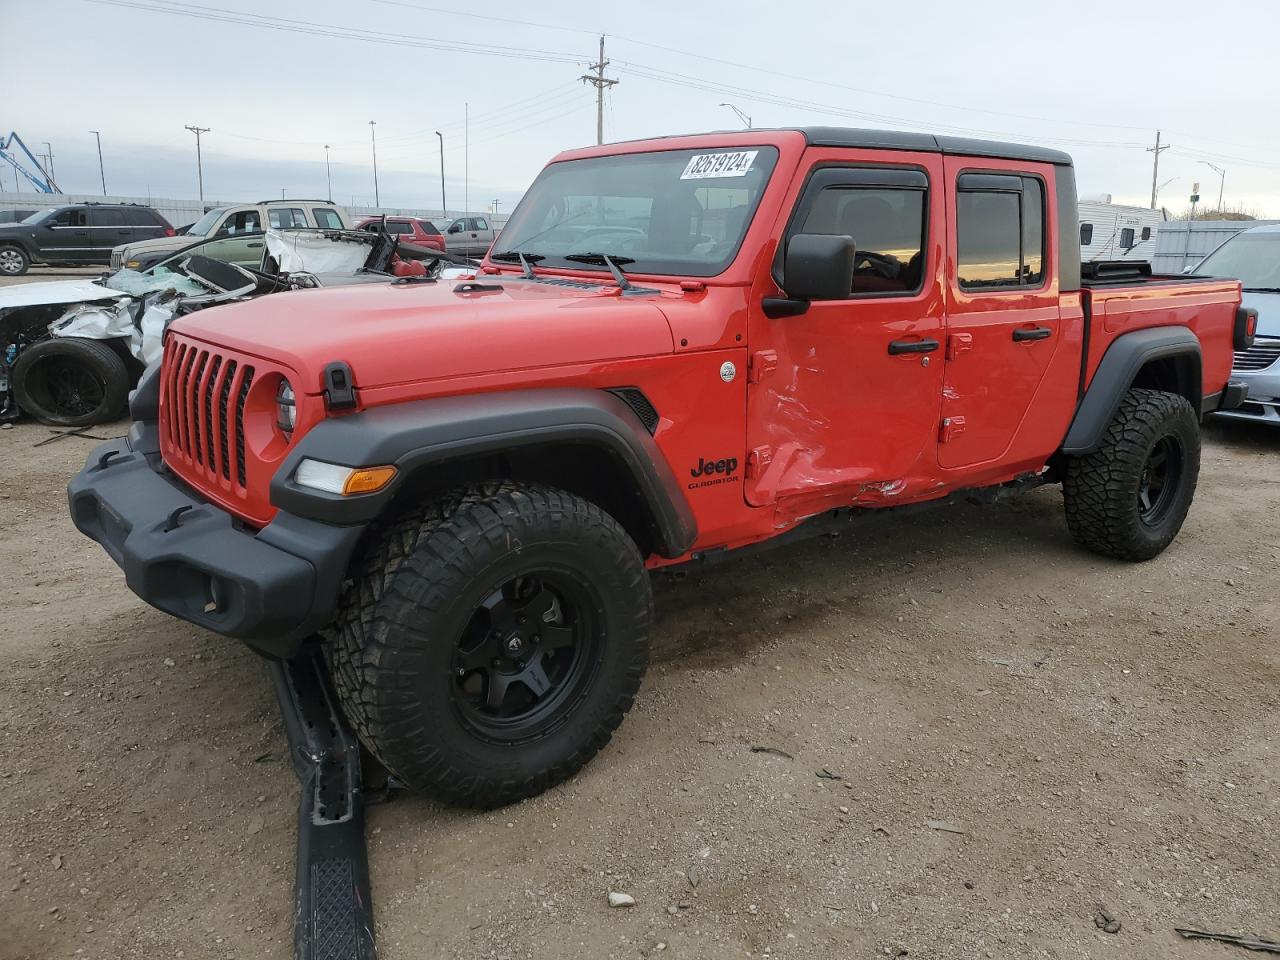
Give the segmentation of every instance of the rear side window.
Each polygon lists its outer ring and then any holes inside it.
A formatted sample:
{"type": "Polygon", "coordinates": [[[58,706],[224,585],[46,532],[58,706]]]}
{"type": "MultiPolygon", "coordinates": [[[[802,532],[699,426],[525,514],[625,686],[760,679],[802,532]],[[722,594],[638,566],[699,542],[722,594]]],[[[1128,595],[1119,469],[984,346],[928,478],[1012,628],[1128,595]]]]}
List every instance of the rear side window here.
{"type": "Polygon", "coordinates": [[[268,221],[271,228],[278,229],[297,227],[306,228],[308,224],[303,210],[296,208],[270,208],[268,212],[268,221]]]}
{"type": "Polygon", "coordinates": [[[1044,191],[1038,178],[1003,174],[963,174],[958,178],[957,207],[957,273],[959,286],[964,289],[1040,285],[1044,278],[1044,191]]]}
{"type": "Polygon", "coordinates": [[[487,221],[483,218],[477,218],[472,221],[473,223],[472,229],[483,231],[489,229],[487,221]]]}
{"type": "Polygon", "coordinates": [[[423,234],[430,236],[439,236],[440,232],[433,223],[423,220],[418,220],[418,224],[423,234]]]}
{"type": "Polygon", "coordinates": [[[312,212],[315,218],[318,227],[329,229],[342,229],[343,225],[341,220],[336,211],[330,208],[313,208],[312,212]]]}
{"type": "Polygon", "coordinates": [[[125,224],[125,219],[122,211],[115,209],[97,209],[92,212],[93,225],[100,227],[123,227],[125,224]]]}
{"type": "Polygon", "coordinates": [[[410,235],[414,232],[411,224],[400,221],[387,221],[386,228],[388,233],[398,235],[410,235]]]}
{"type": "Polygon", "coordinates": [[[150,210],[142,209],[125,209],[121,211],[123,215],[125,224],[129,226],[156,227],[162,226],[159,215],[150,210]]]}
{"type": "Polygon", "coordinates": [[[925,227],[926,191],[922,189],[844,185],[824,187],[815,197],[811,207],[795,233],[851,236],[855,247],[855,268],[851,294],[899,293],[919,290],[922,278],[923,244],[925,227]]]}

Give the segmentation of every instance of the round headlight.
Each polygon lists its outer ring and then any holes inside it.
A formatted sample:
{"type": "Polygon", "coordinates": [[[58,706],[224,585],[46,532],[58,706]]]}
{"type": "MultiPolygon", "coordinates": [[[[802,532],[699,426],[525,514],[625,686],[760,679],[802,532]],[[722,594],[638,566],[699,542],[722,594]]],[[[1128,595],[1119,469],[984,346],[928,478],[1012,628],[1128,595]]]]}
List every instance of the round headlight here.
{"type": "Polygon", "coordinates": [[[277,389],[276,397],[277,413],[277,425],[286,438],[290,437],[295,428],[297,419],[295,395],[289,381],[282,379],[277,389]]]}

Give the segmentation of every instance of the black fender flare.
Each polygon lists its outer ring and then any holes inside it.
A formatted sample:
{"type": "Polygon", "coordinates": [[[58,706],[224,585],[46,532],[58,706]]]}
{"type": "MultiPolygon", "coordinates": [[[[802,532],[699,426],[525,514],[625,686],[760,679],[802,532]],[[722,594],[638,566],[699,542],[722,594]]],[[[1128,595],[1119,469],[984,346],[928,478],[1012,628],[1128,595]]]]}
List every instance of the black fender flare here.
{"type": "Polygon", "coordinates": [[[1071,455],[1084,455],[1096,450],[1107,427],[1114,417],[1124,396],[1133,385],[1143,367],[1153,361],[1176,357],[1187,357],[1194,360],[1195,374],[1187,389],[1195,395],[1187,397],[1197,412],[1201,406],[1201,345],[1195,334],[1187,327],[1149,327],[1121,335],[1109,346],[1081,400],[1061,447],[1061,452],[1071,455]]]}
{"type": "Polygon", "coordinates": [[[590,445],[607,452],[627,473],[647,509],[658,554],[668,558],[680,556],[693,545],[697,530],[694,516],[670,467],[655,442],[626,403],[605,390],[582,388],[545,388],[482,393],[391,404],[325,420],[307,432],[285,458],[272,479],[269,496],[273,505],[289,513],[337,524],[363,524],[375,519],[393,499],[398,488],[418,471],[440,464],[503,452],[514,448],[568,443],[590,445]],[[349,466],[395,465],[399,474],[387,488],[374,494],[343,497],[299,486],[293,479],[297,466],[304,457],[349,466]]]}

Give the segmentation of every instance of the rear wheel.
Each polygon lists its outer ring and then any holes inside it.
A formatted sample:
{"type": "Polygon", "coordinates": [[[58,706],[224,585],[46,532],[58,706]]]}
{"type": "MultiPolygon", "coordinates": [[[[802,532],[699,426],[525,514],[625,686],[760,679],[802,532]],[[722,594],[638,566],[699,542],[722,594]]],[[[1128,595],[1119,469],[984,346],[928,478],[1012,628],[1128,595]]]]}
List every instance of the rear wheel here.
{"type": "Polygon", "coordinates": [[[18,357],[13,369],[13,388],[20,408],[42,422],[56,426],[81,427],[112,420],[123,410],[130,387],[130,376],[122,358],[105,342],[79,338],[50,338],[25,349],[18,357]]]}
{"type": "Polygon", "coordinates": [[[452,803],[489,808],[533,795],[573,775],[607,742],[630,706],[646,666],[652,603],[648,576],[636,545],[613,518],[588,501],[552,488],[495,481],[455,491],[406,514],[384,531],[343,597],[339,618],[326,637],[325,650],[343,708],[364,743],[389,769],[415,789],[452,803]]]}
{"type": "Polygon", "coordinates": [[[30,264],[30,259],[20,247],[13,245],[2,245],[0,249],[0,275],[7,276],[20,276],[26,273],[30,264]]]}
{"type": "Polygon", "coordinates": [[[1068,525],[1076,541],[1096,552],[1127,560],[1148,560],[1165,549],[1181,528],[1195,492],[1200,460],[1199,424],[1190,403],[1181,395],[1149,389],[1133,389],[1125,396],[1098,449],[1089,455],[1068,459],[1063,487],[1068,525]]]}

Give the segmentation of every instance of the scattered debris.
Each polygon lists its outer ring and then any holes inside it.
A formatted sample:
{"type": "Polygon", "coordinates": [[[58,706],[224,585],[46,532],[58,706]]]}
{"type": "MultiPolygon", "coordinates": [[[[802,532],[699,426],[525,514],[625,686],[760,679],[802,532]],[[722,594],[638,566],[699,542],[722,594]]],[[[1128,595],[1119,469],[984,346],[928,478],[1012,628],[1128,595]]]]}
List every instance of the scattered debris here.
{"type": "Polygon", "coordinates": [[[940,820],[927,820],[925,825],[929,828],[937,831],[963,835],[967,832],[965,829],[948,821],[940,820]]]}
{"type": "Polygon", "coordinates": [[[82,429],[74,428],[63,430],[52,430],[49,432],[53,435],[32,445],[34,447],[40,447],[66,438],[72,436],[98,441],[103,441],[117,438],[104,437],[87,433],[82,429]]]}
{"type": "Polygon", "coordinates": [[[1099,905],[1095,914],[1094,919],[1095,926],[1107,933],[1112,934],[1118,933],[1121,929],[1121,922],[1103,906],[1099,905]]]}
{"type": "Polygon", "coordinates": [[[817,778],[836,781],[840,781],[844,779],[843,776],[835,773],[826,768],[823,768],[816,773],[817,778]]]}
{"type": "Polygon", "coordinates": [[[1183,928],[1175,928],[1175,932],[1185,939],[1195,939],[1208,940],[1241,947],[1248,950],[1280,954],[1280,942],[1262,938],[1251,938],[1237,935],[1205,932],[1183,928]]]}
{"type": "Polygon", "coordinates": [[[636,902],[632,896],[622,892],[608,891],[608,903],[611,908],[628,908],[634,906],[636,902]]]}
{"type": "Polygon", "coordinates": [[[55,854],[51,859],[52,866],[56,870],[62,869],[63,863],[62,858],[60,854],[55,854]]]}
{"type": "Polygon", "coordinates": [[[687,870],[685,875],[687,880],[691,887],[696,889],[700,884],[702,877],[702,871],[698,866],[694,865],[687,870]]]}
{"type": "Polygon", "coordinates": [[[794,756],[779,748],[762,745],[754,745],[750,747],[751,753],[761,753],[768,754],[784,758],[789,760],[793,760],[794,756]]]}

